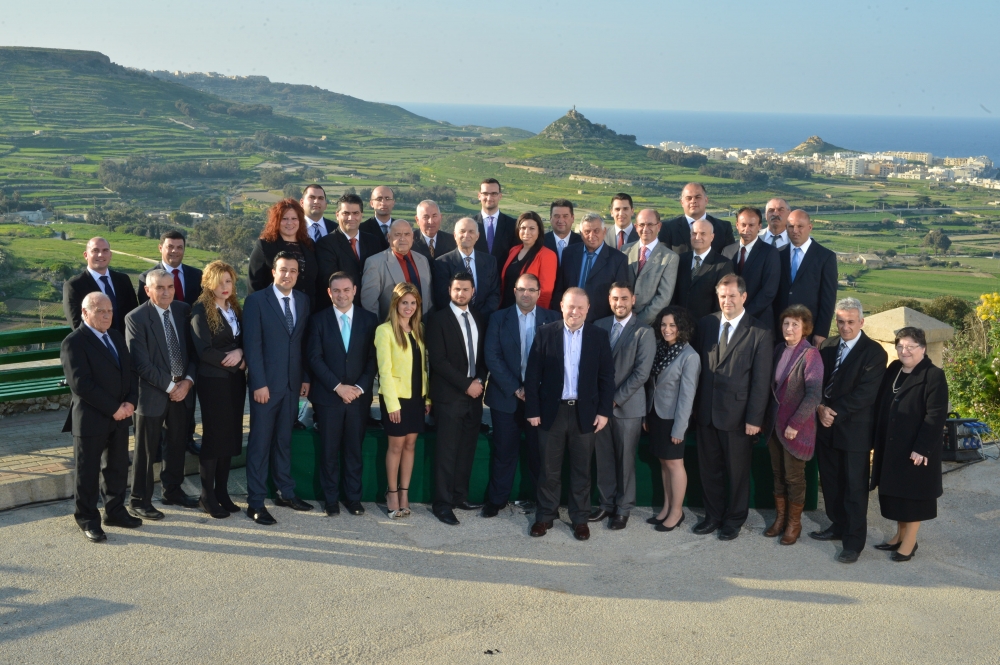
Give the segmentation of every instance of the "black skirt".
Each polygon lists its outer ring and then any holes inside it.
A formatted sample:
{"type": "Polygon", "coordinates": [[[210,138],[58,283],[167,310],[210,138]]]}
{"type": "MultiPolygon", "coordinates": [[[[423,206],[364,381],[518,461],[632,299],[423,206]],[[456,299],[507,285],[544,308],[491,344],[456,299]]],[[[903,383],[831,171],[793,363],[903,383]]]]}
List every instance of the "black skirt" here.
{"type": "Polygon", "coordinates": [[[670,460],[683,459],[685,446],[684,442],[675,445],[670,438],[675,420],[664,420],[657,415],[655,409],[647,414],[646,421],[648,429],[650,453],[661,460],[670,460]]]}
{"type": "Polygon", "coordinates": [[[922,522],[937,518],[937,498],[917,500],[879,494],[879,498],[881,514],[886,519],[899,522],[922,522]]]}
{"type": "Polygon", "coordinates": [[[412,349],[413,364],[411,368],[411,398],[399,399],[400,407],[400,423],[394,423],[390,421],[384,401],[380,395],[380,408],[383,428],[387,436],[399,437],[411,434],[424,432],[425,420],[425,401],[423,397],[423,384],[422,375],[423,363],[421,351],[411,332],[408,336],[408,343],[412,349]]]}
{"type": "Polygon", "coordinates": [[[236,456],[241,455],[243,444],[243,434],[244,413],[247,396],[247,385],[244,372],[231,373],[227,378],[201,377],[195,385],[201,408],[203,430],[201,458],[207,460],[236,456]]]}

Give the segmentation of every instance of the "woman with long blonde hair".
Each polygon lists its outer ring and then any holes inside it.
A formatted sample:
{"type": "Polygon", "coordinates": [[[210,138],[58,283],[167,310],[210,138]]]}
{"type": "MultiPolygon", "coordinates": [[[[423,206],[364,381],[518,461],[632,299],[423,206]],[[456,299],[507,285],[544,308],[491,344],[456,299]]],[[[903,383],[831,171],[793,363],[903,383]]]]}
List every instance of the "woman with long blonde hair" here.
{"type": "Polygon", "coordinates": [[[241,509],[232,502],[228,492],[228,479],[232,457],[242,453],[243,421],[247,388],[242,345],[241,310],[236,293],[237,276],[233,267],[222,261],[214,261],[204,268],[202,279],[202,292],[191,313],[192,340],[199,360],[196,388],[201,407],[203,431],[200,465],[202,492],[198,504],[214,518],[224,518],[241,509]]]}
{"type": "Polygon", "coordinates": [[[430,409],[425,351],[421,315],[421,295],[416,286],[407,281],[396,285],[393,291],[387,321],[376,328],[375,341],[379,371],[379,397],[382,423],[388,439],[386,463],[388,489],[386,495],[388,515],[391,519],[410,515],[407,492],[413,469],[416,436],[424,431],[424,418],[430,409]]]}

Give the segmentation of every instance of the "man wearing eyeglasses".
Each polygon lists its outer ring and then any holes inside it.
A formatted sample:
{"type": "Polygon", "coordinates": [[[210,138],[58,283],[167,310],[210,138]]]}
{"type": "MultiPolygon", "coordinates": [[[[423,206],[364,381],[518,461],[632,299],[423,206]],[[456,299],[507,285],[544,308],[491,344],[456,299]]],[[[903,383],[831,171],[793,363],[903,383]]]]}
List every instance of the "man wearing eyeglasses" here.
{"type": "Polygon", "coordinates": [[[375,216],[366,220],[360,225],[359,230],[375,237],[379,241],[380,250],[389,249],[389,241],[388,236],[389,228],[394,220],[392,217],[395,201],[393,190],[387,186],[378,186],[372,190],[370,204],[375,216]]]}
{"type": "Polygon", "coordinates": [[[502,195],[501,186],[498,180],[490,177],[482,181],[478,197],[482,207],[481,212],[475,216],[475,220],[479,226],[480,237],[476,245],[476,250],[489,253],[496,259],[499,266],[505,265],[512,247],[520,242],[516,236],[516,219],[501,212],[499,206],[502,195]]]}

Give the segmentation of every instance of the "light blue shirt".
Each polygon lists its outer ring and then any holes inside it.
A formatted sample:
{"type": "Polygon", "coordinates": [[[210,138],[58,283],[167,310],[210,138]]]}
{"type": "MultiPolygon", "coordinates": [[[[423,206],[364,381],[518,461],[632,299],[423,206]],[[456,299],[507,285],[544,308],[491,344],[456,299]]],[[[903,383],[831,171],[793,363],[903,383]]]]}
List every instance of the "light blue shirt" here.
{"type": "Polygon", "coordinates": [[[563,400],[575,400],[578,396],[578,387],[579,369],[582,347],[582,336],[583,326],[572,333],[564,324],[563,334],[564,352],[564,383],[561,398],[563,400]]]}
{"type": "Polygon", "coordinates": [[[590,251],[588,248],[584,247],[583,260],[582,258],[581,268],[580,283],[577,285],[583,288],[585,284],[585,277],[589,278],[589,271],[592,271],[599,255],[605,243],[601,243],[593,252],[592,258],[590,258],[590,251]],[[591,262],[587,275],[582,274],[587,263],[589,257],[591,262]]]}
{"type": "Polygon", "coordinates": [[[521,377],[523,382],[526,372],[527,362],[535,331],[536,308],[534,308],[526,314],[518,308],[518,322],[521,353],[520,366],[521,377]]]}

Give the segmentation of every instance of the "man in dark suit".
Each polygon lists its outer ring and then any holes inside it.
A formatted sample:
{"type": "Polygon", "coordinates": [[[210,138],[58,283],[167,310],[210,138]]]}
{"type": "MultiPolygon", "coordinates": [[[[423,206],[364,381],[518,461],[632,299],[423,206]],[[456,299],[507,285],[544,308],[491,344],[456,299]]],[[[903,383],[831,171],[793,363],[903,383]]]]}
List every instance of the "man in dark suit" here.
{"type": "Polygon", "coordinates": [[[414,233],[414,240],[412,251],[422,254],[432,263],[438,257],[456,248],[456,242],[452,235],[440,232],[442,218],[439,206],[435,201],[429,199],[420,202],[416,208],[416,221],[418,229],[414,233]]]}
{"type": "Polygon", "coordinates": [[[82,323],[81,309],[82,301],[88,293],[99,291],[108,296],[111,301],[114,312],[112,327],[124,336],[125,332],[125,316],[139,305],[130,280],[126,274],[108,268],[112,254],[108,241],[100,237],[94,237],[88,241],[83,255],[87,263],[87,270],[65,281],[63,285],[63,304],[64,314],[71,328],[78,328],[82,323]]]}
{"type": "Polygon", "coordinates": [[[581,224],[583,242],[566,248],[563,261],[557,274],[556,288],[552,300],[554,309],[558,309],[562,292],[569,287],[576,286],[585,289],[591,304],[587,317],[587,323],[612,315],[607,296],[613,282],[629,282],[629,270],[626,256],[604,242],[605,234],[605,226],[600,216],[595,213],[589,213],[581,224]]]}
{"type": "Polygon", "coordinates": [[[538,487],[539,473],[538,427],[528,427],[524,415],[524,380],[530,349],[539,326],[561,319],[559,313],[536,306],[540,294],[540,282],[531,272],[520,275],[515,286],[515,306],[495,312],[490,319],[484,353],[487,367],[490,373],[485,396],[485,404],[490,407],[493,430],[494,451],[487,497],[482,513],[483,517],[494,517],[507,504],[512,488],[517,467],[523,431],[528,473],[534,487],[538,487]]]}
{"type": "MultiPolygon", "coordinates": [[[[368,258],[382,251],[381,246],[376,237],[359,230],[363,213],[363,203],[360,197],[354,194],[345,194],[338,199],[336,217],[338,227],[315,244],[315,251],[319,268],[318,278],[322,288],[317,288],[317,294],[328,287],[329,276],[336,272],[346,272],[356,285],[360,284],[365,264],[368,258]]],[[[316,297],[318,311],[329,307],[329,299],[316,297]]],[[[354,304],[360,306],[360,288],[358,288],[354,304]]]]}
{"type": "Polygon", "coordinates": [[[325,190],[321,185],[313,183],[306,186],[303,192],[300,202],[306,216],[307,231],[314,243],[318,243],[321,239],[334,232],[338,227],[337,222],[324,217],[328,204],[325,190]]]}
{"type": "Polygon", "coordinates": [[[562,265],[564,251],[568,246],[583,242],[580,234],[572,230],[575,219],[573,203],[566,199],[556,199],[550,205],[550,222],[551,230],[543,235],[543,246],[557,253],[558,265],[562,265]]]}
{"type": "Polygon", "coordinates": [[[321,459],[320,476],[325,498],[325,511],[328,516],[339,515],[340,477],[340,455],[344,455],[344,506],[353,515],[365,514],[361,503],[363,462],[362,445],[369,417],[375,373],[377,368],[373,334],[378,323],[375,315],[354,304],[357,287],[353,276],[345,272],[336,272],[330,276],[327,292],[333,306],[311,317],[307,343],[307,352],[312,379],[310,386],[309,398],[314,408],[316,426],[321,438],[321,459]]]}
{"type": "MultiPolygon", "coordinates": [[[[810,238],[812,225],[809,214],[798,208],[789,215],[787,229],[790,243],[787,250],[779,251],[781,263],[781,281],[775,309],[776,318],[787,306],[801,304],[808,308],[813,317],[814,331],[811,341],[816,348],[826,339],[832,319],[837,295],[838,272],[836,254],[810,238]]],[[[780,329],[780,323],[776,319],[775,330],[780,329]]]]}
{"type": "Polygon", "coordinates": [[[87,539],[93,542],[106,540],[97,505],[99,491],[104,503],[106,525],[133,528],[141,526],[142,520],[127,514],[125,499],[128,468],[128,424],[138,401],[138,378],[133,370],[125,338],[117,331],[110,328],[114,314],[110,299],[100,293],[94,292],[85,296],[81,305],[82,325],[65,337],[61,345],[60,357],[65,377],[72,394],[70,410],[63,431],[73,433],[76,475],[74,492],[75,506],[74,517],[87,539]]]}
{"type": "Polygon", "coordinates": [[[146,288],[149,299],[146,304],[135,309],[126,318],[126,338],[131,358],[139,378],[135,425],[136,439],[129,511],[137,517],[155,520],[163,519],[163,513],[152,506],[154,478],[153,468],[162,439],[164,444],[160,477],[162,487],[161,500],[163,504],[197,508],[198,500],[185,494],[181,488],[184,478],[184,465],[191,413],[195,407],[194,379],[197,365],[189,330],[190,306],[174,299],[174,278],[161,268],[148,272],[146,288]]]}
{"type": "Polygon", "coordinates": [[[608,335],[592,324],[585,324],[589,304],[586,291],[572,286],[562,296],[562,321],[544,325],[537,330],[530,353],[524,381],[526,418],[531,426],[538,428],[541,469],[538,487],[536,519],[529,532],[532,537],[543,537],[558,516],[563,458],[568,447],[570,470],[569,512],[575,539],[586,540],[591,536],[587,520],[590,514],[591,464],[596,434],[605,427],[612,412],[614,392],[614,366],[608,335]]]}
{"type": "Polygon", "coordinates": [[[610,233],[606,234],[605,242],[619,251],[624,251],[625,246],[640,239],[639,234],[632,222],[634,207],[632,197],[626,193],[618,193],[613,196],[611,203],[611,215],[614,223],[610,233]]]}
{"type": "Polygon", "coordinates": [[[713,235],[712,226],[705,220],[698,220],[692,227],[690,242],[693,249],[680,254],[677,282],[672,304],[685,307],[690,313],[693,321],[698,321],[704,316],[719,311],[719,300],[716,293],[716,285],[724,275],[733,273],[734,269],[733,263],[712,247],[713,235]]]}
{"type": "Polygon", "coordinates": [[[480,236],[476,246],[476,250],[491,254],[497,261],[497,265],[502,267],[505,263],[512,247],[520,243],[517,237],[516,219],[499,211],[499,204],[502,197],[501,185],[497,179],[487,178],[481,183],[478,197],[482,207],[481,211],[474,219],[478,223],[480,236]]]}
{"type": "Polygon", "coordinates": [[[737,214],[737,230],[740,240],[724,249],[722,255],[732,260],[735,273],[743,278],[746,283],[748,296],[745,307],[749,314],[770,329],[774,321],[773,303],[778,293],[781,271],[778,250],[763,241],[759,236],[762,220],[761,212],[758,208],[744,207],[737,214]]]}
{"type": "Polygon", "coordinates": [[[679,254],[691,249],[690,237],[694,221],[707,220],[713,227],[714,238],[712,244],[713,249],[718,252],[735,241],[731,223],[719,219],[707,214],[708,196],[703,184],[695,182],[686,184],[681,193],[680,201],[685,214],[664,222],[659,239],[679,254]]]}
{"type": "Polygon", "coordinates": [[[748,515],[752,448],[761,429],[769,399],[772,366],[773,340],[771,333],[744,310],[746,287],[742,278],[729,273],[720,280],[717,290],[721,311],[699,320],[693,343],[701,358],[697,413],[697,443],[705,516],[693,529],[695,534],[706,535],[719,530],[720,540],[735,540],[748,515]],[[727,484],[730,495],[726,501],[727,484]]]}
{"type": "Polygon", "coordinates": [[[425,337],[430,373],[430,393],[437,425],[435,457],[435,495],[432,512],[441,521],[450,525],[459,524],[453,509],[477,510],[483,505],[468,502],[468,487],[479,434],[483,407],[482,398],[487,375],[484,353],[486,330],[485,319],[469,307],[474,290],[472,274],[459,272],[450,279],[450,307],[432,313],[427,319],[425,337]]]}
{"type": "Polygon", "coordinates": [[[843,549],[836,557],[842,563],[855,563],[866,542],[869,491],[870,453],[873,446],[872,427],[876,397],[887,365],[887,353],[879,343],[866,336],[862,330],[864,321],[861,301],[845,297],[836,303],[836,322],[839,334],[824,341],[819,350],[824,363],[824,387],[822,403],[817,408],[818,424],[816,440],[816,452],[826,513],[832,524],[828,528],[808,534],[816,540],[842,540],[843,549]]]}
{"type": "Polygon", "coordinates": [[[393,190],[387,186],[377,186],[372,191],[370,201],[374,216],[364,221],[359,227],[361,232],[371,235],[379,244],[380,250],[389,249],[389,241],[388,236],[389,228],[395,219],[391,216],[395,203],[393,190]]]}
{"type": "MultiPolygon", "coordinates": [[[[201,283],[202,271],[191,266],[183,264],[186,242],[185,236],[177,230],[170,230],[162,233],[158,247],[162,260],[151,269],[162,269],[172,275],[174,282],[174,291],[176,300],[192,305],[198,300],[202,290],[201,283]]],[[[150,299],[145,290],[146,282],[146,277],[150,271],[146,271],[138,277],[138,286],[136,292],[138,303],[143,304],[150,299]]]]}
{"type": "Polygon", "coordinates": [[[473,219],[467,217],[456,221],[453,241],[457,248],[439,256],[432,263],[435,309],[443,309],[450,306],[450,285],[453,277],[460,272],[467,272],[473,276],[475,289],[470,306],[481,314],[485,322],[498,309],[500,301],[500,280],[496,262],[492,255],[474,249],[478,238],[478,226],[473,219]]]}
{"type": "Polygon", "coordinates": [[[250,402],[250,431],[246,452],[246,467],[248,498],[247,515],[258,524],[272,525],[277,522],[264,506],[269,466],[276,490],[275,504],[303,511],[311,510],[313,506],[295,496],[295,483],[291,473],[290,444],[293,424],[297,418],[299,397],[308,395],[310,386],[304,343],[309,316],[309,298],[293,288],[300,272],[296,257],[288,252],[279,252],[274,258],[272,272],[274,280],[272,287],[255,292],[246,298],[243,315],[244,357],[248,366],[248,383],[252,398],[250,402]]]}

